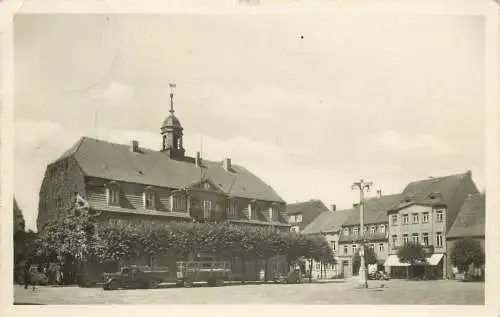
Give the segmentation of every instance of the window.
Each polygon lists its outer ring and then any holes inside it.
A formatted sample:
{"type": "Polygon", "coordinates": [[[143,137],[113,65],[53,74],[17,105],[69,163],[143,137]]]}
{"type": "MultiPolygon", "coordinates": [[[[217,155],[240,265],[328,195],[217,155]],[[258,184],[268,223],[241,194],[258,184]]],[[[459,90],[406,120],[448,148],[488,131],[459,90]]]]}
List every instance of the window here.
{"type": "Polygon", "coordinates": [[[408,214],[404,214],[402,218],[403,225],[404,224],[409,224],[409,216],[408,214]]]}
{"type": "Polygon", "coordinates": [[[370,233],[373,234],[374,234],[376,230],[375,226],[371,226],[370,229],[370,233]]]}
{"type": "Polygon", "coordinates": [[[316,263],[316,270],[320,270],[321,268],[321,264],[320,263],[316,263]]]}
{"type": "Polygon", "coordinates": [[[429,233],[424,233],[422,234],[423,244],[426,246],[430,245],[429,244],[429,233]]]}
{"type": "Polygon", "coordinates": [[[336,241],[331,241],[332,249],[334,252],[336,249],[336,241]]]}
{"type": "Polygon", "coordinates": [[[384,250],[384,245],[385,244],[381,243],[379,245],[379,252],[383,252],[384,250]]]}
{"type": "Polygon", "coordinates": [[[397,226],[398,219],[398,215],[396,214],[395,214],[391,216],[391,219],[392,225],[397,226]]]}
{"type": "Polygon", "coordinates": [[[302,222],[302,216],[303,215],[300,214],[296,215],[296,222],[302,222]]]}
{"type": "Polygon", "coordinates": [[[348,234],[349,236],[349,229],[348,228],[344,228],[343,230],[343,234],[347,236],[348,234]]]}
{"type": "Polygon", "coordinates": [[[173,211],[183,212],[187,211],[187,201],[186,197],[180,196],[173,196],[173,211]]]}
{"type": "Polygon", "coordinates": [[[212,209],[212,205],[210,200],[203,200],[203,207],[204,217],[205,219],[210,218],[210,214],[212,209]]]}
{"type": "Polygon", "coordinates": [[[379,228],[379,233],[385,233],[385,225],[380,225],[379,228]]]}
{"type": "Polygon", "coordinates": [[[278,211],[276,207],[270,207],[269,210],[269,214],[270,220],[278,220],[278,211]]]}
{"type": "Polygon", "coordinates": [[[348,253],[348,246],[346,245],[344,245],[343,250],[344,255],[347,255],[348,253]]]}
{"type": "Polygon", "coordinates": [[[204,188],[205,190],[209,190],[211,188],[209,183],[207,182],[204,183],[204,188]]]}
{"type": "Polygon", "coordinates": [[[236,217],[237,205],[236,203],[232,203],[227,206],[227,208],[229,217],[236,217]]]}
{"type": "Polygon", "coordinates": [[[357,246],[358,245],[354,244],[352,246],[352,253],[355,254],[356,254],[357,250],[357,246]]]}
{"type": "Polygon", "coordinates": [[[424,223],[428,223],[429,221],[429,213],[427,212],[425,212],[421,215],[423,216],[422,218],[422,222],[424,223]]]}
{"type": "Polygon", "coordinates": [[[298,226],[292,226],[291,229],[291,231],[295,232],[299,232],[300,231],[300,227],[298,226]]]}
{"type": "Polygon", "coordinates": [[[108,205],[119,205],[119,192],[118,188],[114,187],[115,186],[111,186],[107,188],[107,199],[108,205]]]}
{"type": "Polygon", "coordinates": [[[61,198],[57,198],[55,204],[57,208],[60,208],[64,206],[63,200],[61,198]]]}
{"type": "Polygon", "coordinates": [[[413,215],[412,213],[412,223],[415,224],[419,223],[419,217],[418,213],[414,213],[413,215]]]}
{"type": "Polygon", "coordinates": [[[358,228],[353,228],[353,235],[356,236],[358,235],[358,228]]]}
{"type": "Polygon", "coordinates": [[[397,235],[392,235],[391,239],[392,245],[393,247],[397,247],[397,235]]]}
{"type": "Polygon", "coordinates": [[[437,210],[436,213],[436,222],[443,222],[444,213],[443,210],[437,210]]]}
{"type": "Polygon", "coordinates": [[[412,236],[412,242],[418,244],[419,240],[419,238],[418,233],[413,233],[412,236]]]}
{"type": "Polygon", "coordinates": [[[374,250],[374,244],[369,244],[369,248],[372,250],[374,250]]]}
{"type": "Polygon", "coordinates": [[[436,244],[438,247],[442,247],[443,245],[443,237],[441,232],[437,232],[436,235],[436,244]]]}
{"type": "Polygon", "coordinates": [[[403,243],[406,244],[407,244],[409,240],[408,239],[408,234],[403,234],[403,243]]]}
{"type": "Polygon", "coordinates": [[[155,207],[155,196],[154,192],[150,191],[146,191],[143,195],[143,205],[145,209],[154,209],[155,207]]]}
{"type": "Polygon", "coordinates": [[[295,215],[290,215],[289,218],[289,222],[291,223],[295,223],[296,221],[295,215]]]}

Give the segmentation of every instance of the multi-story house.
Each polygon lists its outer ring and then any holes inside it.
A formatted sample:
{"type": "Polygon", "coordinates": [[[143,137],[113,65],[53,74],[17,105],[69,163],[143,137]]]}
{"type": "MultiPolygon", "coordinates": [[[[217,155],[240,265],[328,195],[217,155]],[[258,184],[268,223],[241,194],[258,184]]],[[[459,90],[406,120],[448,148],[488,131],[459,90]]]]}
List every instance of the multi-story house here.
{"type": "MultiPolygon", "coordinates": [[[[478,241],[484,252],[485,248],[485,193],[480,193],[471,195],[467,198],[460,210],[460,211],[448,233],[446,239],[446,243],[448,252],[452,252],[454,246],[458,240],[466,238],[478,241]]],[[[479,275],[484,277],[484,272],[485,266],[477,267],[471,266],[469,272],[472,275],[479,275]]],[[[452,272],[453,276],[457,275],[458,271],[449,260],[448,265],[448,272],[452,272]]]]}
{"type": "Polygon", "coordinates": [[[328,242],[334,254],[334,257],[337,263],[333,265],[327,265],[323,263],[313,261],[312,271],[311,273],[313,277],[317,279],[326,278],[332,278],[340,276],[342,273],[338,266],[339,260],[339,243],[340,231],[343,223],[350,216],[351,209],[343,210],[336,210],[335,205],[332,205],[332,211],[325,211],[318,215],[310,224],[306,226],[302,232],[309,235],[323,235],[328,242]]]}
{"type": "Polygon", "coordinates": [[[297,232],[301,231],[316,218],[320,214],[329,210],[322,201],[313,199],[308,201],[290,204],[287,205],[287,212],[288,221],[291,226],[291,230],[297,232]]]}
{"type": "MultiPolygon", "coordinates": [[[[382,195],[382,191],[378,191],[377,196],[372,198],[368,198],[364,200],[364,238],[366,247],[373,249],[377,259],[377,264],[369,266],[369,270],[383,270],[383,265],[388,255],[388,220],[387,211],[393,206],[401,200],[400,194],[382,195]]],[[[339,268],[343,273],[345,277],[353,276],[358,274],[358,268],[353,268],[353,258],[358,252],[362,241],[360,231],[360,208],[359,204],[355,204],[347,219],[344,223],[341,230],[339,242],[338,261],[339,268]]]]}
{"type": "Polygon", "coordinates": [[[183,129],[179,120],[174,114],[172,98],[171,94],[170,114],[163,122],[158,140],[162,150],[153,150],[140,147],[138,141],[132,141],[130,145],[117,144],[91,138],[83,137],[54,162],[48,165],[41,186],[39,198],[39,210],[37,222],[40,231],[49,220],[58,218],[74,204],[75,195],[84,197],[91,209],[99,214],[100,222],[131,222],[143,224],[178,221],[226,221],[236,224],[251,226],[261,226],[276,230],[288,231],[290,226],[286,219],[286,203],[273,188],[242,166],[233,164],[229,158],[219,161],[203,160],[198,152],[195,157],[186,156],[183,141],[183,129]]]}
{"type": "Polygon", "coordinates": [[[413,267],[412,275],[426,275],[430,278],[447,278],[450,272],[448,270],[449,265],[448,252],[446,242],[448,233],[468,195],[479,193],[469,171],[467,173],[428,179],[413,182],[407,185],[402,194],[399,202],[387,212],[389,220],[389,251],[390,255],[385,264],[392,277],[405,277],[407,273],[406,263],[401,263],[397,256],[398,248],[409,241],[422,244],[429,253],[428,265],[413,267]]]}

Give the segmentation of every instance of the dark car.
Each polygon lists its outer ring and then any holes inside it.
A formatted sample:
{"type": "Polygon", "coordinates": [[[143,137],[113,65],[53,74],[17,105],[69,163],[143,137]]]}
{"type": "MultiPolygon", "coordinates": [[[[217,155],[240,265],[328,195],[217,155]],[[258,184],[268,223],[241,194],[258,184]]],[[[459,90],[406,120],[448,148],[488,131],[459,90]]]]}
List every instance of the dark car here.
{"type": "Polygon", "coordinates": [[[275,280],[275,282],[283,284],[299,284],[303,283],[303,280],[302,275],[300,269],[296,269],[291,271],[286,275],[288,276],[278,276],[275,280]]]}

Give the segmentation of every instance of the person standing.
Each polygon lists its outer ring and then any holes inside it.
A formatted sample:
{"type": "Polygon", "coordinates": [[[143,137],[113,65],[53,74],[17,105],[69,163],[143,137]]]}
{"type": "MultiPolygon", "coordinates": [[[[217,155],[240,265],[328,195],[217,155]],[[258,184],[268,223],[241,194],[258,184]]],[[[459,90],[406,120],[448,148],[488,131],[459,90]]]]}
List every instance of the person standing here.
{"type": "Polygon", "coordinates": [[[26,260],[24,267],[24,288],[27,289],[29,284],[30,276],[30,263],[27,261],[26,260]]]}

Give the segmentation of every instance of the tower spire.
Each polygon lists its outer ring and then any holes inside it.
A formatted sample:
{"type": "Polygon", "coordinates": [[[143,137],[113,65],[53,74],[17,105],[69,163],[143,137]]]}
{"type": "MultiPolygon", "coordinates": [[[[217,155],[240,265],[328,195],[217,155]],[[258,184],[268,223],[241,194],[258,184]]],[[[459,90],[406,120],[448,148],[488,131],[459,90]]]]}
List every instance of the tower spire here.
{"type": "Polygon", "coordinates": [[[173,102],[173,98],[174,94],[173,93],[175,87],[176,89],[176,85],[175,83],[171,83],[169,84],[170,90],[170,108],[169,112],[172,114],[174,113],[173,102]]]}

